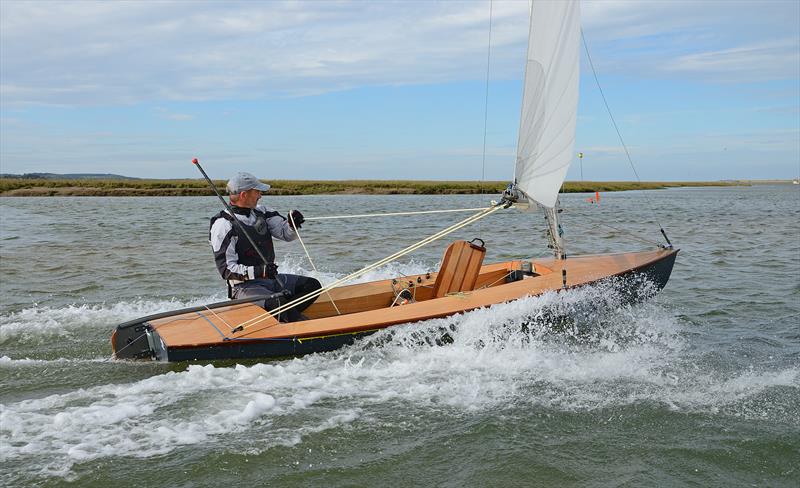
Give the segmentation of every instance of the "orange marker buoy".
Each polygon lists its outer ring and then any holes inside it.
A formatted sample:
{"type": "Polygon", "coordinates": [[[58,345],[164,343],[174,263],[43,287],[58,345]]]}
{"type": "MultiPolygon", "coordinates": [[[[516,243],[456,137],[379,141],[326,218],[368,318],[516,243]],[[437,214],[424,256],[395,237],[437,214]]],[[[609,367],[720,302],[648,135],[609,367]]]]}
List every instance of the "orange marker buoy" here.
{"type": "Polygon", "coordinates": [[[599,191],[596,191],[595,196],[595,202],[598,203],[599,203],[600,199],[600,196],[599,191]]]}

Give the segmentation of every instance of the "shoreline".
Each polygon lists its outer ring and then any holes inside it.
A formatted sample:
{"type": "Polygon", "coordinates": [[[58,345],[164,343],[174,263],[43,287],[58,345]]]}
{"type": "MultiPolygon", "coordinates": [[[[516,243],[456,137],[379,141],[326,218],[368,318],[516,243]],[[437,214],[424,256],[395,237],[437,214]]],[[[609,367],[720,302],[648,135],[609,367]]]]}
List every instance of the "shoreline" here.
{"type": "MultiPolygon", "coordinates": [[[[116,180],[80,179],[44,179],[0,178],[0,196],[6,197],[77,196],[215,196],[204,180],[116,180]]],[[[273,196],[322,195],[397,195],[498,194],[505,189],[507,182],[382,180],[354,180],[332,181],[306,180],[269,180],[271,187],[269,194],[273,196]]],[[[566,181],[561,193],[583,193],[662,189],[684,187],[750,186],[754,182],[746,181],[665,182],[594,182],[566,181]]],[[[214,181],[218,188],[225,188],[226,181],[214,181]]]]}

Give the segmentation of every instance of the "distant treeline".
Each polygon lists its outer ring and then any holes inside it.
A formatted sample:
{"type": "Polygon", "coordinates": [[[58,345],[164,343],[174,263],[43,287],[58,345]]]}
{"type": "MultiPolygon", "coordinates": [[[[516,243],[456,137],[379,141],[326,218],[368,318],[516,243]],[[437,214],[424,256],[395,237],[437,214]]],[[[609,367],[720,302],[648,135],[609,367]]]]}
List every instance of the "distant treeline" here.
{"type": "MultiPolygon", "coordinates": [[[[0,178],[0,196],[209,196],[214,194],[203,179],[172,180],[124,179],[76,179],[0,178]]],[[[298,180],[269,180],[271,195],[359,194],[498,194],[507,186],[507,182],[380,180],[352,180],[330,181],[298,180]]],[[[729,181],[710,182],[565,182],[562,191],[566,193],[623,191],[628,190],[660,189],[672,187],[725,186],[749,185],[749,182],[729,181]]],[[[224,192],[226,181],[218,180],[214,184],[224,192]]]]}
{"type": "Polygon", "coordinates": [[[35,179],[39,180],[44,179],[57,179],[62,180],[69,179],[136,179],[138,178],[124,176],[115,174],[82,173],[63,174],[45,173],[4,174],[6,173],[0,173],[0,179],[35,179]]]}

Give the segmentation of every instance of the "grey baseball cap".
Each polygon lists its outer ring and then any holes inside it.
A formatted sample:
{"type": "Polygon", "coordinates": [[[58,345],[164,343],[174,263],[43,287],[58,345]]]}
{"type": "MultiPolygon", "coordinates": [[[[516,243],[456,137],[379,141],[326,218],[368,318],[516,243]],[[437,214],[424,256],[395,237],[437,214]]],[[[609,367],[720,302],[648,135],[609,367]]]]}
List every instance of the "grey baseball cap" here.
{"type": "Polygon", "coordinates": [[[260,191],[265,192],[270,189],[270,185],[266,184],[262,182],[252,174],[245,172],[239,172],[228,181],[227,186],[227,190],[229,194],[234,195],[247,190],[256,189],[260,191]]]}

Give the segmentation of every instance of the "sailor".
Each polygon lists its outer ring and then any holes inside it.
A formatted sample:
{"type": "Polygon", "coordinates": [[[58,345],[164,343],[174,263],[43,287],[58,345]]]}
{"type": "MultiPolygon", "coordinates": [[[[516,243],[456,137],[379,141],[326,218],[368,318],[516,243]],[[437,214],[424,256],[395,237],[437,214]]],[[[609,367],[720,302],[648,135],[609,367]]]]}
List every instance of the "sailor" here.
{"type": "MultiPolygon", "coordinates": [[[[270,186],[260,181],[251,173],[239,172],[226,183],[233,215],[226,209],[211,218],[209,237],[217,268],[223,279],[227,281],[229,298],[242,298],[261,295],[274,295],[283,292],[283,296],[265,300],[265,308],[270,311],[279,305],[321,289],[321,283],[314,278],[291,274],[278,274],[272,237],[287,241],[296,240],[297,234],[290,224],[290,216],[298,230],[304,221],[302,213],[295,209],[285,218],[277,212],[258,203],[262,193],[268,191],[270,186]],[[234,225],[233,218],[238,220],[241,226],[234,225]],[[251,241],[255,243],[261,255],[255,249],[251,241]],[[249,239],[241,233],[247,232],[249,239]]],[[[306,319],[301,312],[314,301],[310,300],[281,314],[280,320],[289,322],[306,319]]]]}

